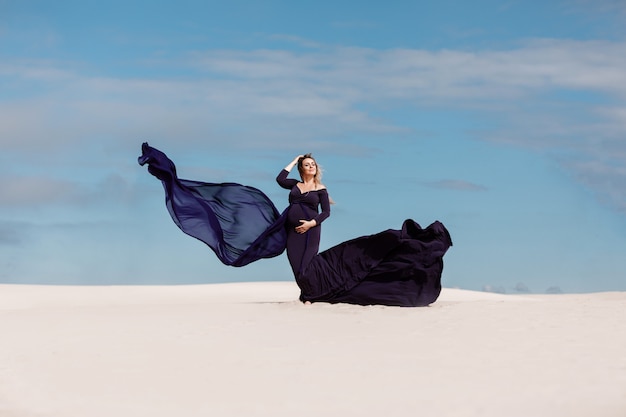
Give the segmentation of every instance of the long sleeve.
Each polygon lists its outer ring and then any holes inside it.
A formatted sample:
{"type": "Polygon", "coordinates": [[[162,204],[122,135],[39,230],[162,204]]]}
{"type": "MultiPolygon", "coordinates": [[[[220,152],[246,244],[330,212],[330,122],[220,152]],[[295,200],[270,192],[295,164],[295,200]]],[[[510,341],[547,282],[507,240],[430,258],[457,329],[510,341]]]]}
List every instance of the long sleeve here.
{"type": "Polygon", "coordinates": [[[330,216],[330,203],[329,196],[326,190],[327,189],[323,189],[318,191],[320,200],[321,211],[313,220],[319,225],[326,219],[330,216]]]}
{"type": "Polygon", "coordinates": [[[289,174],[288,170],[283,169],[278,175],[276,179],[277,183],[283,188],[290,190],[299,182],[295,179],[291,179],[287,178],[289,174]]]}

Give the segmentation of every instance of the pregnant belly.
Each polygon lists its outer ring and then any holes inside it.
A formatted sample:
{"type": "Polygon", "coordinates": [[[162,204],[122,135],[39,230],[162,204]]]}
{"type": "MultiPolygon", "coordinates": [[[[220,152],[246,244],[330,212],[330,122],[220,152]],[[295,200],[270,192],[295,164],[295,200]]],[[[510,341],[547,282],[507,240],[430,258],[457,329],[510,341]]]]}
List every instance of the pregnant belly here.
{"type": "Polygon", "coordinates": [[[287,225],[294,227],[300,225],[300,220],[310,220],[318,214],[310,208],[304,205],[301,205],[296,203],[290,206],[287,218],[287,225]]]}

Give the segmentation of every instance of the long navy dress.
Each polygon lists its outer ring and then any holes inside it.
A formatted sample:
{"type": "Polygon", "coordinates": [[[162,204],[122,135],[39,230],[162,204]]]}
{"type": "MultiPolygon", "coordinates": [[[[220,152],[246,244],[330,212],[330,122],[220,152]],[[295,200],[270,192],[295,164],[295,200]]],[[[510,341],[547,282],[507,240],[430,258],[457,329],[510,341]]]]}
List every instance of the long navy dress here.
{"type": "Polygon", "coordinates": [[[298,180],[287,178],[289,173],[283,169],[278,176],[276,180],[281,187],[290,190],[289,197],[289,206],[286,212],[286,224],[285,224],[287,239],[286,245],[287,255],[295,277],[298,277],[318,253],[321,234],[321,224],[330,214],[330,206],[329,197],[326,189],[315,190],[302,193],[297,185],[298,180]],[[318,225],[301,234],[296,232],[295,228],[300,225],[300,220],[315,220],[318,225]],[[321,213],[318,213],[318,206],[321,206],[321,213]]]}
{"type": "Polygon", "coordinates": [[[140,165],[148,164],[150,173],[160,179],[164,187],[166,198],[166,206],[173,220],[182,231],[206,243],[225,265],[243,266],[251,262],[280,255],[286,249],[296,281],[301,290],[300,301],[342,302],[362,305],[379,304],[397,306],[423,306],[433,303],[440,294],[444,255],[452,243],[450,236],[443,224],[437,221],[423,229],[413,220],[405,220],[400,230],[390,229],[379,233],[350,240],[318,253],[321,224],[331,212],[326,189],[301,194],[296,180],[287,178],[287,171],[280,172],[277,180],[281,186],[290,189],[289,207],[280,214],[269,198],[258,189],[233,183],[208,183],[179,179],[174,165],[164,153],[144,143],[138,161],[140,165]],[[302,219],[316,219],[317,225],[303,234],[296,233],[294,229],[302,219]]]}

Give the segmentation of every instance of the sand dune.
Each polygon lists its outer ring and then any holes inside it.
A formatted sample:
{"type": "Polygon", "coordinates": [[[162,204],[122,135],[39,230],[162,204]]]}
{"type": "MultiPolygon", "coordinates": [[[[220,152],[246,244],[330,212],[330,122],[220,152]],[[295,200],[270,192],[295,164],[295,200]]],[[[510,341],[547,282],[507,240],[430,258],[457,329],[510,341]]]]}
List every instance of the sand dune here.
{"type": "Polygon", "coordinates": [[[493,416],[503,417],[608,416],[626,416],[626,293],[515,296],[445,289],[436,304],[423,308],[315,304],[306,306],[297,301],[298,290],[292,282],[172,286],[86,287],[0,285],[0,417],[223,416],[493,416]]]}

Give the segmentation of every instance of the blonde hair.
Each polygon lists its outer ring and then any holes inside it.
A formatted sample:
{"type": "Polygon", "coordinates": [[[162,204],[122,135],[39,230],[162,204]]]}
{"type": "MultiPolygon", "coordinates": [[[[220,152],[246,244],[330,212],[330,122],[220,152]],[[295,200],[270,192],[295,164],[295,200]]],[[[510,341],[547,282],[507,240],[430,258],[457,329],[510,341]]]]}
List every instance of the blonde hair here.
{"type": "MultiPolygon", "coordinates": [[[[307,153],[298,159],[297,167],[301,178],[303,181],[303,169],[302,164],[305,159],[311,159],[315,162],[316,166],[316,173],[314,177],[314,181],[316,185],[320,185],[322,177],[322,169],[314,158],[313,158],[311,153],[307,153]]],[[[335,201],[329,196],[329,202],[331,205],[335,205],[335,201]]]]}

